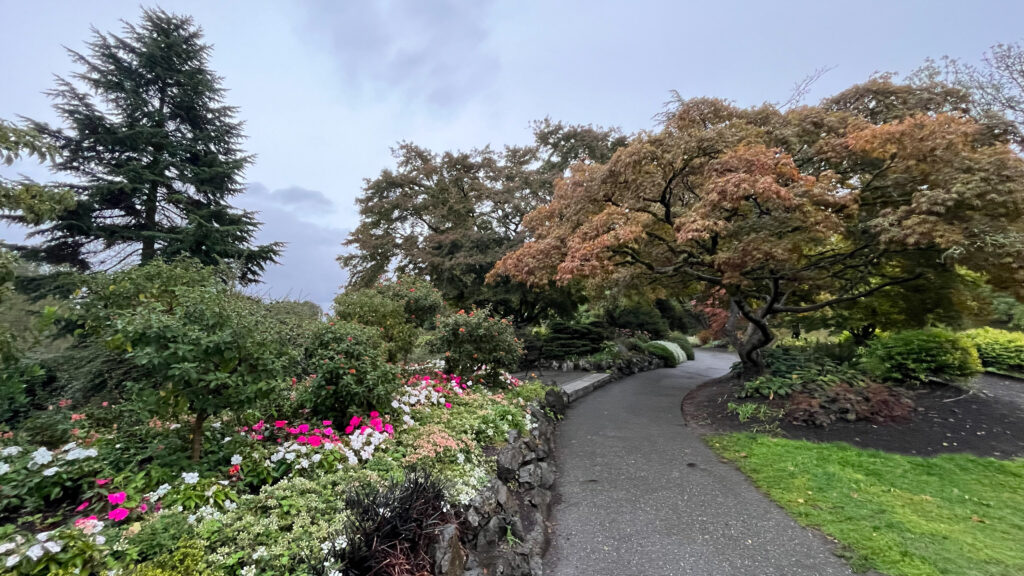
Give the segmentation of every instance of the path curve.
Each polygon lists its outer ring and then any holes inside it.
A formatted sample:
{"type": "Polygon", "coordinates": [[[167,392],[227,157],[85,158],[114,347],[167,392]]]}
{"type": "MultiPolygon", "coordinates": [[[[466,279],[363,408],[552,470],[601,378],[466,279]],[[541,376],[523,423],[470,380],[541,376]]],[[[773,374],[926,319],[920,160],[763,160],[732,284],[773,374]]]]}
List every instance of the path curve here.
{"type": "Polygon", "coordinates": [[[724,374],[736,357],[726,352],[698,350],[696,359],[673,369],[656,370],[625,378],[575,402],[557,432],[558,490],[560,498],[554,512],[552,545],[544,561],[546,576],[675,576],[690,575],[825,576],[853,574],[846,563],[832,553],[834,546],[824,536],[804,529],[752,485],[744,475],[729,464],[722,462],[681,419],[680,402],[687,392],[704,381],[724,374]]]}

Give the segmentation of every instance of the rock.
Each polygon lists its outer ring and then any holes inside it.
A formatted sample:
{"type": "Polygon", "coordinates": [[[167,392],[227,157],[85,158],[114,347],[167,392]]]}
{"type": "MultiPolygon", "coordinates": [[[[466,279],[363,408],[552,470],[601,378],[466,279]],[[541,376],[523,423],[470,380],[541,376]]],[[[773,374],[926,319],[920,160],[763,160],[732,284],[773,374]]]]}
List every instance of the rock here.
{"type": "Polygon", "coordinates": [[[438,576],[462,576],[467,558],[466,554],[460,542],[457,526],[449,524],[445,526],[439,531],[437,541],[434,545],[433,557],[435,569],[434,574],[438,576]]]}
{"type": "Polygon", "coordinates": [[[542,518],[546,518],[550,515],[552,495],[549,490],[542,488],[536,488],[526,493],[526,501],[535,508],[542,518]]]}
{"type": "Polygon", "coordinates": [[[506,540],[506,525],[501,518],[495,516],[482,528],[477,537],[476,542],[476,551],[482,553],[487,553],[492,551],[497,548],[498,544],[506,540]]]}
{"type": "Polygon", "coordinates": [[[518,478],[520,484],[527,488],[539,487],[544,488],[548,488],[552,486],[554,482],[554,470],[550,463],[543,461],[539,461],[520,468],[518,478]]]}
{"type": "Polygon", "coordinates": [[[505,482],[510,482],[516,479],[519,469],[523,464],[525,459],[523,452],[518,443],[507,445],[501,448],[497,455],[497,472],[498,478],[505,482]]]}
{"type": "Polygon", "coordinates": [[[554,414],[557,416],[564,416],[568,405],[568,395],[562,390],[553,388],[546,391],[544,399],[545,406],[554,414]]]}

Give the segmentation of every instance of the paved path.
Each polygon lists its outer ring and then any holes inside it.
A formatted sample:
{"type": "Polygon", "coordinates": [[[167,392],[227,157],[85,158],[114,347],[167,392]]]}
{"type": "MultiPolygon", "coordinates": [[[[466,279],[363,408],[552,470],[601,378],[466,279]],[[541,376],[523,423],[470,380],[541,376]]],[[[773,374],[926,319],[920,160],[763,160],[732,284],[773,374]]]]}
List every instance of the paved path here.
{"type": "Polygon", "coordinates": [[[556,485],[562,499],[555,509],[553,543],[545,559],[545,574],[557,576],[666,576],[689,575],[734,576],[824,576],[852,574],[845,562],[831,554],[832,546],[824,537],[800,527],[784,511],[756,490],[741,472],[721,461],[683,421],[679,405],[686,392],[705,380],[724,374],[735,358],[728,353],[698,350],[695,360],[674,368],[642,373],[604,387],[573,404],[564,422],[559,425],[557,452],[559,475],[556,485]]]}

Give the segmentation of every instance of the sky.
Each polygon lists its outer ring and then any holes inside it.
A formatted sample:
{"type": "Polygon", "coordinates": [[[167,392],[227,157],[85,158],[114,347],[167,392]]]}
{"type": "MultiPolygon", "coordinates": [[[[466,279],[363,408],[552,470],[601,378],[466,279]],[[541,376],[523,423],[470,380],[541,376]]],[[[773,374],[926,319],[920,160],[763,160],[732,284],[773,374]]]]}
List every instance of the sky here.
{"type": "MultiPolygon", "coordinates": [[[[214,46],[210,64],[224,79],[228,103],[239,107],[248,138],[245,148],[257,158],[246,174],[250,189],[233,203],[260,212],[264,225],[258,240],[288,243],[280,264],[269,269],[256,291],[265,297],[309,299],[326,308],[346,277],[335,261],[347,233],[359,223],[355,202],[366,179],[393,165],[390,148],[404,139],[439,151],[530,143],[530,122],[547,116],[564,122],[616,126],[627,132],[656,128],[654,118],[675,89],[684,97],[717,96],[745,105],[785,101],[798,81],[822,67],[832,68],[812,87],[810,103],[883,71],[910,72],[929,57],[950,56],[976,62],[993,43],[1021,41],[1024,1],[862,0],[855,2],[790,1],[555,1],[429,0],[163,1],[160,8],[193,16],[214,46]]],[[[54,76],[76,71],[63,48],[82,49],[91,28],[116,32],[120,19],[138,20],[139,0],[93,2],[0,0],[4,24],[0,45],[0,118],[26,117],[55,122],[45,91],[54,86],[54,76]]],[[[40,166],[21,163],[2,173],[56,180],[40,166]]],[[[0,236],[19,239],[23,230],[6,229],[0,236]]]]}

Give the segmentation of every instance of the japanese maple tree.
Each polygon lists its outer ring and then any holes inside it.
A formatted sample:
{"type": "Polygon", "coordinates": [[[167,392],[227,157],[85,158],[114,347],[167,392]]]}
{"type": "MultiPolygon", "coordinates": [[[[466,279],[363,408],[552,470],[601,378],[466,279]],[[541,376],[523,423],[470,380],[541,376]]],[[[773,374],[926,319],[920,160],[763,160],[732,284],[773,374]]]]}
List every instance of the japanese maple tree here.
{"type": "Polygon", "coordinates": [[[747,377],[763,372],[760,350],[775,340],[771,324],[779,316],[811,312],[870,296],[893,285],[927,281],[930,275],[957,265],[984,272],[993,283],[1021,293],[1024,276],[1024,161],[1012,151],[1005,122],[987,116],[984,121],[971,118],[968,93],[939,83],[907,86],[879,76],[815,105],[783,110],[770,105],[744,109],[716,99],[677,100],[656,132],[641,133],[604,164],[579,165],[557,185],[552,201],[524,218],[533,239],[498,262],[489,278],[508,277],[537,285],[581,278],[598,285],[636,285],[674,295],[724,292],[731,308],[747,322],[745,331],[731,333],[747,377]]]}

